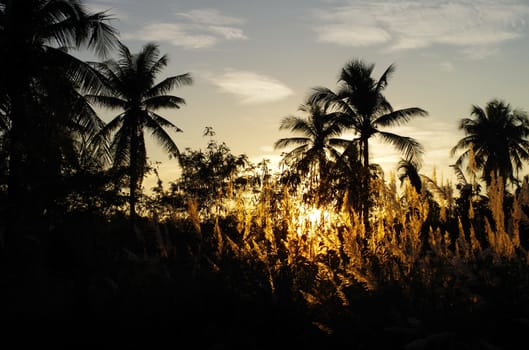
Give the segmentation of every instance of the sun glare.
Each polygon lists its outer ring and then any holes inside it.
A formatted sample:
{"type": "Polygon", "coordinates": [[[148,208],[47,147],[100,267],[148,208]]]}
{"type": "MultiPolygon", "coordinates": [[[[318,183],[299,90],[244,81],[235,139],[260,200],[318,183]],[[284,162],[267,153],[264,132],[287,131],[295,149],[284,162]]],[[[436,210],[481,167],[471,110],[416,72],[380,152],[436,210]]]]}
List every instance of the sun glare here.
{"type": "Polygon", "coordinates": [[[299,222],[305,222],[310,223],[314,228],[323,224],[329,219],[330,215],[329,211],[321,208],[311,207],[300,206],[299,213],[299,222]]]}
{"type": "Polygon", "coordinates": [[[319,229],[323,229],[330,226],[330,215],[331,215],[329,210],[317,207],[308,207],[301,205],[299,208],[299,213],[297,221],[298,228],[300,228],[299,232],[308,233],[314,236],[314,231],[319,229]],[[309,232],[302,232],[307,231],[309,232]]]}

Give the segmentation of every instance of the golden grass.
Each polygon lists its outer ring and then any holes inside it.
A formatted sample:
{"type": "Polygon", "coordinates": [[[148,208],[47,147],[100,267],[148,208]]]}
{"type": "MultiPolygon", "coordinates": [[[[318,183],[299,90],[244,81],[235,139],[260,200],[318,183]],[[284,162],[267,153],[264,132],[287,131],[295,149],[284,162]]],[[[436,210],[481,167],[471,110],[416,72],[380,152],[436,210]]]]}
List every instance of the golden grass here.
{"type": "Polygon", "coordinates": [[[512,206],[506,211],[501,181],[494,181],[488,190],[488,206],[478,210],[479,203],[471,204],[465,215],[457,216],[454,210],[455,204],[450,202],[435,203],[426,191],[418,194],[409,183],[399,192],[393,178],[388,184],[376,180],[370,185],[376,195],[369,220],[370,228],[366,229],[361,214],[345,206],[338,210],[330,205],[317,207],[302,201],[303,193],[288,191],[275,183],[265,183],[257,196],[238,191],[230,200],[229,206],[226,198],[219,198],[217,205],[226,209],[213,219],[211,232],[203,231],[196,203],[189,202],[188,215],[199,237],[211,245],[207,259],[219,273],[229,277],[237,263],[259,273],[245,282],[253,283],[256,278],[273,294],[287,288],[291,296],[309,307],[319,308],[319,312],[329,312],[329,304],[346,308],[355,302],[358,293],[374,294],[388,292],[397,287],[402,297],[411,302],[448,307],[457,302],[468,308],[478,307],[487,298],[481,291],[498,286],[504,278],[503,274],[513,266],[526,272],[529,261],[529,257],[521,242],[520,224],[527,220],[521,206],[529,204],[529,186],[525,182],[514,199],[512,206]],[[232,225],[225,224],[231,219],[232,225]]]}

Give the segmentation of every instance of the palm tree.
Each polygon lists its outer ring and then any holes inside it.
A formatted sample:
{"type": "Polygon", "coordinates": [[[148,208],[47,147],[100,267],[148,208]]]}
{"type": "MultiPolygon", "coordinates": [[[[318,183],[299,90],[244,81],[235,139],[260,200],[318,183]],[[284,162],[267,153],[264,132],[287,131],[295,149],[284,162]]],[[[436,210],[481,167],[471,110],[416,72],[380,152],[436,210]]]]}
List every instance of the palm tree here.
{"type": "MultiPolygon", "coordinates": [[[[347,122],[345,126],[351,129],[358,136],[355,140],[359,143],[360,153],[365,171],[369,170],[369,142],[372,136],[379,136],[383,141],[391,144],[404,154],[405,158],[415,162],[420,162],[420,157],[423,151],[422,147],[419,142],[412,138],[381,130],[381,128],[401,125],[418,116],[428,116],[427,112],[420,108],[414,107],[395,110],[387,100],[383,93],[388,84],[389,79],[395,70],[395,65],[390,65],[377,81],[372,76],[375,65],[366,63],[360,60],[356,59],[348,62],[341,71],[338,81],[339,87],[337,93],[325,87],[315,87],[315,95],[317,99],[339,110],[346,116],[347,122]]],[[[363,193],[367,200],[369,193],[369,176],[365,176],[363,193]]],[[[367,224],[369,204],[365,202],[364,213],[364,219],[367,224]]]]}
{"type": "Polygon", "coordinates": [[[377,81],[372,76],[375,64],[367,64],[360,60],[352,60],[345,65],[340,74],[338,82],[339,86],[338,92],[334,92],[328,88],[320,87],[315,88],[317,98],[335,107],[347,116],[347,126],[358,135],[364,167],[369,168],[369,141],[372,136],[380,136],[382,140],[391,144],[404,153],[405,158],[415,161],[419,161],[422,151],[422,147],[417,141],[411,138],[380,130],[381,127],[399,126],[409,121],[412,117],[429,115],[426,111],[416,107],[394,110],[383,94],[389,79],[395,70],[395,66],[391,64],[377,81]]]}
{"type": "Polygon", "coordinates": [[[49,146],[57,144],[49,140],[64,126],[60,124],[72,114],[56,111],[54,102],[62,98],[61,108],[68,104],[65,99],[80,91],[95,91],[98,87],[96,76],[87,64],[69,54],[69,50],[84,47],[104,56],[117,41],[116,32],[109,24],[110,17],[105,12],[89,13],[80,0],[0,0],[0,63],[3,68],[0,77],[0,104],[9,121],[9,140],[8,219],[7,235],[21,223],[30,223],[34,219],[28,209],[35,209],[35,215],[42,216],[43,209],[27,203],[35,204],[35,197],[46,197],[38,193],[40,188],[45,188],[49,179],[48,170],[55,166],[48,156],[54,152],[49,146]],[[68,96],[63,96],[64,91],[68,91],[68,96]]]}
{"type": "Polygon", "coordinates": [[[279,130],[288,130],[301,135],[293,137],[282,138],[274,143],[274,149],[281,149],[294,146],[294,148],[286,153],[283,159],[284,163],[290,165],[292,169],[302,177],[308,176],[309,180],[309,187],[312,188],[317,185],[325,184],[327,175],[330,169],[330,161],[335,161],[340,157],[340,153],[337,148],[345,148],[349,145],[350,141],[338,138],[342,133],[344,129],[342,117],[340,113],[332,112],[321,103],[311,97],[297,109],[305,115],[303,116],[296,116],[292,115],[282,118],[279,130]]]}
{"type": "Polygon", "coordinates": [[[186,102],[183,98],[166,94],[173,89],[182,85],[192,85],[192,79],[189,73],[168,77],[157,83],[154,82],[158,74],[168,63],[167,55],[160,56],[158,45],[148,42],[139,53],[134,54],[124,45],[120,43],[119,60],[111,60],[101,63],[94,63],[94,67],[100,72],[107,88],[97,95],[87,95],[87,99],[99,106],[122,111],[104,127],[100,134],[101,138],[112,138],[111,149],[113,156],[113,167],[128,167],[130,216],[133,226],[136,214],[135,209],[138,193],[146,168],[147,160],[144,136],[144,129],[148,129],[170,155],[179,158],[179,149],[164,128],[169,128],[177,132],[183,131],[168,120],[156,113],[157,109],[178,109],[186,102]]]}
{"type": "Polygon", "coordinates": [[[465,136],[450,151],[452,157],[459,150],[464,150],[457,160],[455,165],[460,166],[466,161],[470,161],[474,163],[477,171],[481,171],[481,177],[487,187],[491,184],[492,178],[502,178],[504,187],[508,181],[515,184],[518,171],[522,169],[524,162],[529,160],[529,142],[527,138],[529,134],[529,118],[526,112],[519,110],[513,110],[509,104],[501,100],[493,99],[486,104],[485,108],[473,105],[470,113],[474,118],[463,118],[460,122],[459,129],[464,130],[465,136]]]}
{"type": "Polygon", "coordinates": [[[343,132],[343,127],[336,113],[330,113],[319,103],[309,98],[306,103],[299,106],[298,111],[303,112],[306,116],[288,116],[282,119],[279,128],[281,130],[290,130],[303,136],[283,138],[276,141],[274,145],[275,149],[282,149],[293,146],[297,146],[286,154],[283,161],[289,164],[293,164],[294,168],[304,175],[310,174],[316,177],[320,177],[325,173],[328,160],[336,160],[340,154],[335,147],[343,145],[349,141],[335,138],[343,132]],[[316,174],[313,174],[315,169],[317,169],[316,174]]]}

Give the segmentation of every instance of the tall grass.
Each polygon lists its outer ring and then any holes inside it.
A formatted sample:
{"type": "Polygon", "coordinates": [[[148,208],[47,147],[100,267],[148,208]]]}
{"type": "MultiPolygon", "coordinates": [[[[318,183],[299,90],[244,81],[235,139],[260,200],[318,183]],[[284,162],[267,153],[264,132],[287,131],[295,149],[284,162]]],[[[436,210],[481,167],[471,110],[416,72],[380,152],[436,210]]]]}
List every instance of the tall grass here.
{"type": "Polygon", "coordinates": [[[378,300],[369,311],[381,317],[375,321],[390,325],[410,318],[439,320],[463,313],[477,315],[482,312],[494,315],[515,312],[517,303],[529,306],[529,256],[520,236],[529,234],[524,228],[527,218],[522,208],[529,204],[529,187],[526,181],[514,197],[512,205],[504,204],[505,195],[501,179],[492,183],[488,190],[488,206],[477,211],[472,202],[465,215],[456,216],[452,203],[436,203],[425,189],[420,194],[408,183],[399,192],[393,178],[388,185],[381,180],[373,182],[371,189],[377,194],[369,220],[370,228],[366,229],[359,213],[347,207],[337,209],[331,206],[316,207],[302,201],[303,193],[292,193],[273,183],[264,184],[259,196],[246,196],[241,192],[218,200],[217,206],[225,208],[222,214],[214,218],[209,230],[201,229],[198,224],[201,220],[193,206],[189,207],[188,215],[202,241],[204,258],[233,287],[251,294],[258,290],[264,291],[274,298],[302,305],[322,329],[330,333],[341,328],[337,320],[347,319],[353,324],[359,315],[366,319],[366,301],[378,300]]]}

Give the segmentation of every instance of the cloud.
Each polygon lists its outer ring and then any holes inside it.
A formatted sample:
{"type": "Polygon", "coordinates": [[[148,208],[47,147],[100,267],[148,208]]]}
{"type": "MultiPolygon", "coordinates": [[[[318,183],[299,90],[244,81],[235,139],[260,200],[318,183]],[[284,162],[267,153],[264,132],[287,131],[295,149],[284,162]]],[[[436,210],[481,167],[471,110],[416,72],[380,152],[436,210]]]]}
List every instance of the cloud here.
{"type": "Polygon", "coordinates": [[[450,62],[446,61],[447,62],[442,62],[439,64],[442,71],[449,72],[454,72],[455,70],[455,69],[454,65],[450,62]]]}
{"type": "Polygon", "coordinates": [[[208,77],[211,83],[217,86],[223,92],[232,94],[241,98],[241,103],[246,104],[257,104],[271,102],[283,99],[293,94],[293,91],[287,86],[281,82],[272,78],[252,72],[232,70],[220,75],[213,75],[208,77]]]}
{"type": "Polygon", "coordinates": [[[208,29],[212,34],[216,34],[223,38],[228,39],[226,40],[243,39],[247,39],[242,30],[238,28],[223,26],[209,26],[208,29]]]}
{"type": "Polygon", "coordinates": [[[167,42],[173,45],[189,49],[199,49],[212,47],[225,40],[243,40],[248,38],[239,26],[244,23],[244,20],[233,17],[229,17],[214,9],[202,9],[176,13],[175,22],[167,22],[148,24],[136,32],[125,33],[121,36],[125,39],[136,39],[147,41],[167,42]]]}
{"type": "Polygon", "coordinates": [[[410,124],[384,129],[384,130],[401,135],[408,135],[416,139],[420,142],[423,142],[429,144],[433,142],[437,145],[447,146],[453,143],[453,138],[457,138],[459,136],[454,133],[454,129],[457,128],[457,121],[446,121],[432,120],[432,117],[428,117],[423,119],[414,119],[410,124]],[[444,135],[441,138],[440,135],[444,135]]]}
{"type": "Polygon", "coordinates": [[[274,152],[274,150],[273,146],[269,145],[264,145],[260,147],[259,146],[259,150],[263,152],[270,153],[274,152]]]}
{"type": "Polygon", "coordinates": [[[215,9],[207,8],[209,9],[202,9],[192,10],[188,12],[181,12],[176,14],[193,22],[201,24],[216,25],[224,26],[235,25],[239,25],[244,23],[244,20],[238,18],[226,16],[219,11],[215,9]]]}
{"type": "Polygon", "coordinates": [[[317,28],[315,29],[318,34],[318,40],[323,42],[336,43],[345,46],[367,46],[384,43],[390,40],[390,36],[388,32],[382,29],[370,26],[368,26],[361,28],[356,28],[347,24],[340,24],[334,25],[330,25],[317,28]]]}
{"type": "Polygon", "coordinates": [[[469,47],[461,50],[462,54],[468,59],[473,60],[480,60],[494,55],[499,52],[499,49],[495,47],[469,47]]]}
{"type": "Polygon", "coordinates": [[[191,33],[188,27],[184,25],[173,23],[159,23],[145,26],[138,33],[125,33],[121,36],[125,39],[136,39],[144,41],[167,42],[172,44],[175,46],[180,46],[185,48],[196,49],[212,47],[217,43],[219,37],[206,33],[191,33]]]}
{"type": "Polygon", "coordinates": [[[344,5],[312,11],[317,23],[314,29],[320,42],[324,42],[353,47],[378,45],[390,50],[400,50],[424,48],[436,45],[446,45],[459,48],[463,54],[469,58],[479,59],[495,53],[495,48],[502,43],[525,36],[526,23],[529,18],[529,4],[512,1],[497,2],[492,0],[463,0],[445,1],[423,0],[383,1],[351,0],[344,5]]]}

